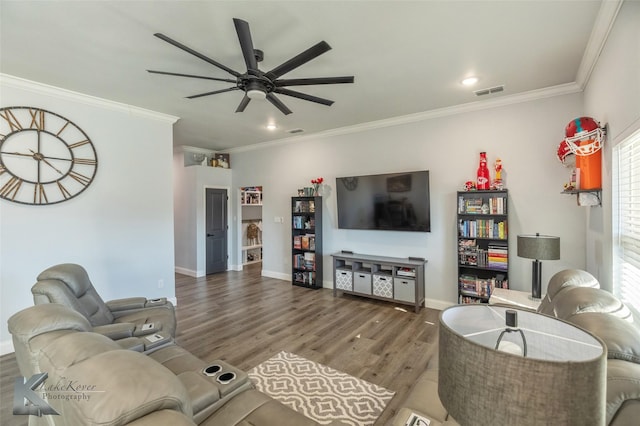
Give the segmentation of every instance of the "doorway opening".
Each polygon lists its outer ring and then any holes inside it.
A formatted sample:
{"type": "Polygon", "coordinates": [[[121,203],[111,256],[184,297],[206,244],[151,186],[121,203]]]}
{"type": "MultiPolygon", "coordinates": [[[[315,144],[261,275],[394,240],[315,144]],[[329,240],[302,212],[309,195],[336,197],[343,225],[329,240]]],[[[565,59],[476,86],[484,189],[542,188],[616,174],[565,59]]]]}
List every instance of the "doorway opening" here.
{"type": "Polygon", "coordinates": [[[247,265],[262,263],[263,255],[262,224],[262,209],[263,195],[262,186],[240,187],[241,215],[241,238],[242,252],[241,257],[243,268],[247,265]]]}

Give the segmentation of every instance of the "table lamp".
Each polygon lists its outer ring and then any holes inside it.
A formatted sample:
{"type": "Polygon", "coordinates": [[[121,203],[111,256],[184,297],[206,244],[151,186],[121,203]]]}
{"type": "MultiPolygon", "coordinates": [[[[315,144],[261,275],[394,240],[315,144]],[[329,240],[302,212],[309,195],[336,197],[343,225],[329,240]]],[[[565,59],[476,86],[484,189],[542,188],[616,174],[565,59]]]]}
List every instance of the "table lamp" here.
{"type": "Polygon", "coordinates": [[[560,238],[558,237],[537,234],[533,235],[517,235],[517,255],[524,258],[533,259],[532,266],[532,299],[541,299],[541,288],[542,266],[541,260],[556,260],[560,259],[560,238]]]}
{"type": "Polygon", "coordinates": [[[453,305],[440,313],[439,348],[438,395],[451,418],[463,426],[516,425],[520,426],[561,425],[601,426],[605,424],[606,402],[606,350],[603,342],[591,334],[567,322],[531,311],[518,310],[496,305],[453,305]],[[520,353],[513,352],[509,346],[520,347],[520,353]],[[504,350],[499,349],[505,342],[509,343],[504,350]]]}

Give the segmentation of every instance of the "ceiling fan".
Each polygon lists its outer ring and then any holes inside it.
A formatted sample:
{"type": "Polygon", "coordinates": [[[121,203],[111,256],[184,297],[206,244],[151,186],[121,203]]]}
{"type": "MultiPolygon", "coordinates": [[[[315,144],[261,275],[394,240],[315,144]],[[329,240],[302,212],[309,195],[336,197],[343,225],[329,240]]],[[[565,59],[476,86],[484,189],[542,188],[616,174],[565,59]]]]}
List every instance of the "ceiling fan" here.
{"type": "Polygon", "coordinates": [[[287,89],[288,86],[353,83],[354,76],[286,79],[279,78],[289,72],[312,60],[331,49],[328,43],[322,41],[267,72],[263,72],[258,68],[258,64],[263,58],[263,51],[254,48],[248,22],[235,18],[233,19],[247,69],[244,73],[238,72],[160,33],[153,34],[157,37],[227,72],[236,78],[219,78],[152,70],[146,70],[150,73],[211,80],[232,83],[236,86],[186,97],[190,99],[238,90],[242,90],[245,94],[235,112],[243,112],[252,99],[266,99],[286,115],[292,112],[275,94],[280,94],[329,106],[333,104],[334,101],[287,89]]]}

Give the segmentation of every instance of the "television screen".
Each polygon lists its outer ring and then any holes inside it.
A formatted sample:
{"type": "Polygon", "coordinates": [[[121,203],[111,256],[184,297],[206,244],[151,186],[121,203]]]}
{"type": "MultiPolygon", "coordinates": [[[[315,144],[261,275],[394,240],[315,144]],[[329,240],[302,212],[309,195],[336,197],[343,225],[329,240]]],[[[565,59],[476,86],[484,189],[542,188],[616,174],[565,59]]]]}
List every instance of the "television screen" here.
{"type": "Polygon", "coordinates": [[[342,229],[383,230],[430,232],[429,171],[415,171],[409,172],[361,176],[340,177],[336,178],[336,187],[338,222],[338,227],[342,229]]]}

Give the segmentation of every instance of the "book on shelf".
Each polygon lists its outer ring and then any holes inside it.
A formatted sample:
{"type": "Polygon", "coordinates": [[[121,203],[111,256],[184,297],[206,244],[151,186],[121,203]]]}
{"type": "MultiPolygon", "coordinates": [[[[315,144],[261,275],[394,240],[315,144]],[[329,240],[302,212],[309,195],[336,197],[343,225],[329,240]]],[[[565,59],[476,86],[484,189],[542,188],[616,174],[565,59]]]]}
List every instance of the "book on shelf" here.
{"type": "Polygon", "coordinates": [[[296,269],[315,270],[315,253],[311,252],[306,252],[303,254],[293,254],[293,267],[296,269]]]}
{"type": "Polygon", "coordinates": [[[478,238],[501,239],[506,239],[507,235],[507,225],[505,221],[494,221],[494,219],[475,219],[471,220],[459,219],[458,224],[459,236],[466,238],[478,238]]]}
{"type": "Polygon", "coordinates": [[[508,250],[506,246],[489,244],[488,249],[488,266],[493,268],[508,270],[508,250]]]}
{"type": "Polygon", "coordinates": [[[315,270],[315,253],[311,252],[305,252],[304,255],[304,265],[305,269],[314,270],[315,270]]]}
{"type": "Polygon", "coordinates": [[[301,249],[306,250],[310,249],[309,248],[309,237],[305,235],[300,237],[301,241],[301,249]]]}
{"type": "Polygon", "coordinates": [[[399,267],[396,271],[396,275],[400,276],[411,277],[415,277],[416,273],[414,268],[403,267],[399,267]]]}
{"type": "Polygon", "coordinates": [[[490,197],[487,199],[475,197],[469,197],[460,195],[458,199],[458,214],[492,214],[501,215],[506,214],[506,199],[504,196],[490,197]],[[483,206],[485,206],[484,212],[483,210],[483,206]]]}
{"type": "Polygon", "coordinates": [[[302,247],[302,239],[300,235],[294,235],[293,238],[293,248],[296,249],[301,249],[302,247]]]}
{"type": "Polygon", "coordinates": [[[315,284],[316,278],[316,273],[312,271],[307,271],[309,272],[296,272],[293,274],[293,278],[295,282],[304,284],[313,285],[315,284]]]}
{"type": "Polygon", "coordinates": [[[482,298],[489,298],[495,288],[499,288],[508,289],[508,282],[505,278],[505,274],[496,274],[496,276],[489,278],[482,278],[472,275],[460,275],[459,280],[459,291],[464,295],[482,298]]]}
{"type": "Polygon", "coordinates": [[[303,218],[302,216],[294,216],[292,219],[294,229],[304,229],[304,225],[303,218]]]}

